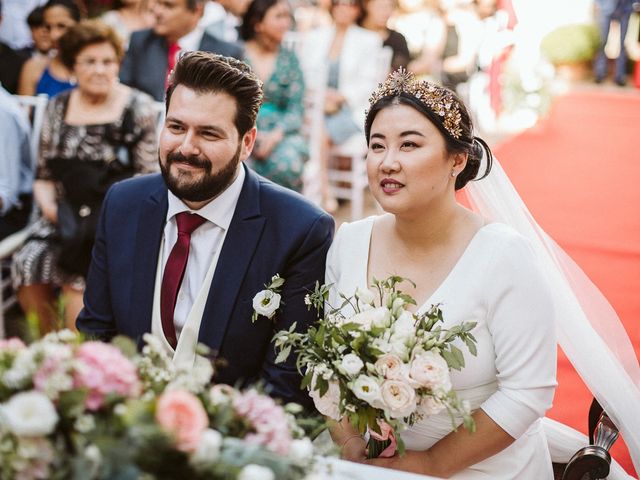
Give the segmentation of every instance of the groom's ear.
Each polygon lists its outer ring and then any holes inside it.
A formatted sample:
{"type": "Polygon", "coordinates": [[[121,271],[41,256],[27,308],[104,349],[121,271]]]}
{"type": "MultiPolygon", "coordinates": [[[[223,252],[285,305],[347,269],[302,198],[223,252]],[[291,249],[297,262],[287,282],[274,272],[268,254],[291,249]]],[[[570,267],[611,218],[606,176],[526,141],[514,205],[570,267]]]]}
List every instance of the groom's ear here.
{"type": "Polygon", "coordinates": [[[241,145],[240,160],[245,162],[250,155],[254,147],[257,134],[257,129],[255,126],[244,134],[241,141],[241,145]]]}

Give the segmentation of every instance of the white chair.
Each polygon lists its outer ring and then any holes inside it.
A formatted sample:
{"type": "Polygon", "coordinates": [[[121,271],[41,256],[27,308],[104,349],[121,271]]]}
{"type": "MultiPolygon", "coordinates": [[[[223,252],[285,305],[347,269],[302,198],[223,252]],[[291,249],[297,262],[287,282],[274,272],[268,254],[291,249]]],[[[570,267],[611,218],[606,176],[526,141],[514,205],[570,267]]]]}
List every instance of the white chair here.
{"type": "MultiPolygon", "coordinates": [[[[28,226],[22,230],[6,238],[0,242],[0,338],[4,338],[5,334],[5,313],[16,304],[17,300],[11,286],[10,268],[13,255],[22,245],[28,236],[28,226]]],[[[20,105],[24,108],[30,119],[31,124],[30,141],[30,148],[34,164],[38,161],[40,137],[46,108],[48,101],[48,95],[28,96],[23,96],[15,95],[14,97],[20,105]]]]}
{"type": "Polygon", "coordinates": [[[48,96],[44,94],[34,96],[13,95],[14,97],[27,113],[31,121],[31,130],[30,141],[32,157],[35,163],[38,158],[40,137],[45,111],[48,101],[48,96]]]}
{"type": "Polygon", "coordinates": [[[166,107],[165,102],[157,101],[153,103],[157,116],[157,125],[156,129],[158,137],[159,137],[161,131],[164,125],[165,118],[166,114],[166,107]]]}

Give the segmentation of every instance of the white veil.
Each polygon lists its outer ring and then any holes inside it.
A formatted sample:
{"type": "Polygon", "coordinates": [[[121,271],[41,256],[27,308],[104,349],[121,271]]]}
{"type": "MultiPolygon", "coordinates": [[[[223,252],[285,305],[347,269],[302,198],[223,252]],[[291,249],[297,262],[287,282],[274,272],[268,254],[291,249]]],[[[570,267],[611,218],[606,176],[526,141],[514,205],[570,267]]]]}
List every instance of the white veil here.
{"type": "MultiPolygon", "coordinates": [[[[640,367],[630,340],[617,315],[604,296],[574,261],[548,236],[536,222],[506,175],[498,161],[494,159],[491,173],[485,178],[476,182],[470,182],[465,189],[473,210],[490,219],[510,225],[530,240],[542,262],[544,272],[551,289],[555,306],[558,341],[564,352],[594,396],[616,425],[629,449],[636,471],[640,473],[640,367]]],[[[588,443],[586,437],[571,428],[545,418],[545,429],[554,461],[567,462],[573,453],[588,443]]],[[[612,465],[612,472],[608,478],[630,478],[618,465],[612,465]]]]}

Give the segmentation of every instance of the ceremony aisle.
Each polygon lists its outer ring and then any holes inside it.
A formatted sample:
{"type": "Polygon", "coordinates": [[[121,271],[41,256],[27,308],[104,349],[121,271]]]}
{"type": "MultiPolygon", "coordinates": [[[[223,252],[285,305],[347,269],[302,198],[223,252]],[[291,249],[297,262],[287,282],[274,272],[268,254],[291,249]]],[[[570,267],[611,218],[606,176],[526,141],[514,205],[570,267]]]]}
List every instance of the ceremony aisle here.
{"type": "MultiPolygon", "coordinates": [[[[505,170],[539,224],[568,252],[606,296],[622,320],[639,357],[640,355],[640,212],[640,189],[637,184],[640,179],[640,94],[634,91],[593,89],[574,91],[556,100],[548,116],[533,128],[503,142],[494,149],[505,170]]],[[[561,354],[559,358],[559,386],[549,416],[586,433],[588,410],[592,396],[566,358],[561,354]]],[[[633,467],[626,447],[619,439],[612,451],[615,458],[632,474],[633,467]]]]}

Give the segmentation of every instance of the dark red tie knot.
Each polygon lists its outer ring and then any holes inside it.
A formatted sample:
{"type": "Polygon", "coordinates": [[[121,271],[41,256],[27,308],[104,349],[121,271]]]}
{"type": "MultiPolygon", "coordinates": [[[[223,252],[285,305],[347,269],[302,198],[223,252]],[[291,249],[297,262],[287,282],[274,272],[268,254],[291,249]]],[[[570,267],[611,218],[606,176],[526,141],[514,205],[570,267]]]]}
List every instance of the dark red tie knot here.
{"type": "Polygon", "coordinates": [[[179,234],[191,235],[191,233],[205,222],[206,222],[206,219],[197,214],[193,214],[189,212],[181,212],[176,215],[176,220],[179,234]]]}

